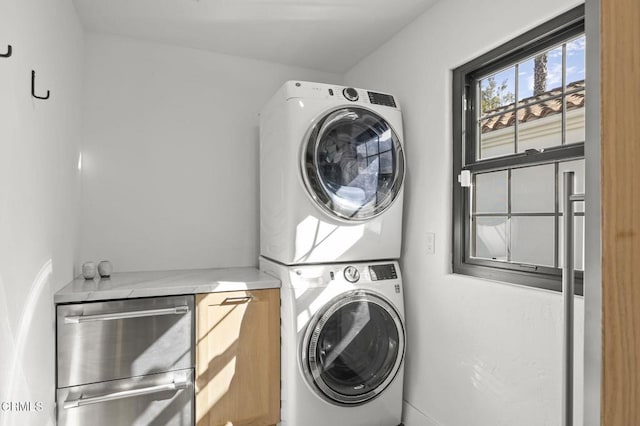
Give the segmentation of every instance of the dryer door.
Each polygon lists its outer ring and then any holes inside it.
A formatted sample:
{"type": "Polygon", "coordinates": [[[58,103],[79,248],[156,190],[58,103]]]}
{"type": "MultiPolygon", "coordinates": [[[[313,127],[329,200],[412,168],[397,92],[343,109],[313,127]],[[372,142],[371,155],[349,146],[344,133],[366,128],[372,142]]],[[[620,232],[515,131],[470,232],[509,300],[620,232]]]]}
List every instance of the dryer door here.
{"type": "Polygon", "coordinates": [[[318,394],[331,402],[346,405],[361,404],[377,396],[393,381],[400,367],[404,353],[404,331],[400,317],[396,311],[385,299],[371,292],[356,290],[340,296],[332,301],[314,320],[307,331],[303,347],[302,359],[306,377],[318,394]]]}
{"type": "Polygon", "coordinates": [[[342,219],[359,221],[369,219],[382,213],[392,204],[400,191],[404,177],[405,161],[400,140],[395,132],[387,122],[375,112],[361,107],[344,107],[327,113],[311,130],[303,148],[302,173],[308,192],[320,207],[331,215],[342,219]]]}

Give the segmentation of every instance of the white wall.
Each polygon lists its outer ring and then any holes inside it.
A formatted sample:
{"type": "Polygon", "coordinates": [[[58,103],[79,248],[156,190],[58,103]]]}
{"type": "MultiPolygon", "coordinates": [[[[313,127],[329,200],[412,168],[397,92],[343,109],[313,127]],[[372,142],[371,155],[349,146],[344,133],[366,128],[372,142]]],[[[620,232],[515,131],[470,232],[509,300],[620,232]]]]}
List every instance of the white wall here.
{"type": "MultiPolygon", "coordinates": [[[[521,0],[446,0],[438,3],[347,73],[345,79],[348,84],[395,93],[403,108],[408,163],[402,267],[404,275],[408,338],[405,396],[405,426],[447,425],[452,426],[538,426],[559,424],[561,416],[561,332],[562,308],[559,294],[451,274],[451,189],[452,185],[451,70],[577,4],[574,0],[543,0],[532,2],[521,0]],[[425,244],[427,232],[436,232],[436,255],[427,255],[425,244]]],[[[583,325],[580,320],[576,330],[577,376],[575,389],[582,389],[582,345],[583,325]]],[[[576,402],[576,424],[581,424],[581,395],[578,391],[576,402]]],[[[576,306],[576,318],[583,319],[583,304],[580,298],[576,306]]]]}
{"type": "Polygon", "coordinates": [[[84,108],[81,232],[80,263],[87,260],[111,259],[116,271],[171,269],[256,265],[259,245],[258,160],[258,113],[269,98],[286,80],[293,79],[340,83],[343,76],[265,62],[111,36],[88,34],[86,48],[87,72],[84,108]]]}
{"type": "Polygon", "coordinates": [[[77,165],[79,150],[80,102],[83,74],[82,70],[83,34],[71,0],[1,0],[0,5],[0,52],[5,53],[6,44],[13,45],[13,57],[0,59],[0,426],[26,425],[41,426],[54,425],[55,371],[54,320],[53,293],[72,278],[77,235],[79,180],[77,165]],[[50,100],[36,100],[31,97],[31,69],[36,71],[36,92],[42,96],[50,89],[50,100]],[[37,411],[15,412],[6,404],[20,402],[37,411]]]}

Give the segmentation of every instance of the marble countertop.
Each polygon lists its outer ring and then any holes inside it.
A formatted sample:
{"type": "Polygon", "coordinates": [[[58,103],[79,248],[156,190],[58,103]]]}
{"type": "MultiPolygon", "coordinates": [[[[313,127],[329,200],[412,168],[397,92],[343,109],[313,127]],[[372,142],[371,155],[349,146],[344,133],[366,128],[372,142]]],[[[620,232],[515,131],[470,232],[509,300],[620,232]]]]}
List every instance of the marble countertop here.
{"type": "Polygon", "coordinates": [[[254,290],[280,287],[279,280],[252,267],[232,268],[140,272],[131,272],[115,273],[109,278],[97,278],[93,280],[86,280],[80,276],[54,294],[54,303],[66,303],[118,299],[204,293],[245,290],[254,290]]]}

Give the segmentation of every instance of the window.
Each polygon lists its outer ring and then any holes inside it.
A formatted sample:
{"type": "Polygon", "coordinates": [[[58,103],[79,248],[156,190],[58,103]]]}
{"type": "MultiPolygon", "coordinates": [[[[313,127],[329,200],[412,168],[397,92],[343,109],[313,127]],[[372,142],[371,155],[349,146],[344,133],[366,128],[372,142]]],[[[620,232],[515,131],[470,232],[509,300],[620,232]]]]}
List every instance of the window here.
{"type": "MultiPolygon", "coordinates": [[[[554,290],[561,290],[562,216],[562,173],[571,170],[576,173],[576,192],[584,192],[585,92],[585,59],[584,6],[580,6],[542,25],[453,71],[453,133],[454,137],[453,234],[453,271],[459,273],[554,290]]],[[[583,269],[584,205],[576,204],[576,269],[583,269]]],[[[576,273],[578,293],[582,294],[582,271],[576,273]]]]}

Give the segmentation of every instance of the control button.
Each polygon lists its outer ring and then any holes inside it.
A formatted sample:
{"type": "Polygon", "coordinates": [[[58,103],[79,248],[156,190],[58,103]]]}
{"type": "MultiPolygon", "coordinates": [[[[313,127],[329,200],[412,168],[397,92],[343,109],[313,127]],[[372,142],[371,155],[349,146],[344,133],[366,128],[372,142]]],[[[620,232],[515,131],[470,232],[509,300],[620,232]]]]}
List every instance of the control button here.
{"type": "Polygon", "coordinates": [[[343,94],[347,100],[352,101],[357,101],[359,97],[357,91],[353,88],[346,88],[343,90],[343,94]]]}
{"type": "Polygon", "coordinates": [[[354,283],[358,281],[360,277],[360,274],[357,268],[353,266],[347,266],[344,271],[344,275],[345,279],[349,282],[354,283]]]}

